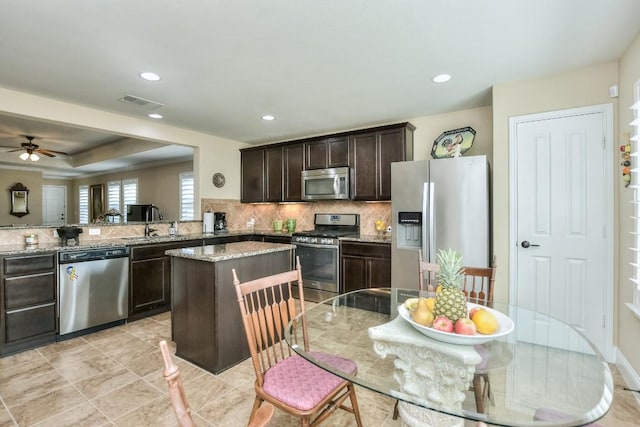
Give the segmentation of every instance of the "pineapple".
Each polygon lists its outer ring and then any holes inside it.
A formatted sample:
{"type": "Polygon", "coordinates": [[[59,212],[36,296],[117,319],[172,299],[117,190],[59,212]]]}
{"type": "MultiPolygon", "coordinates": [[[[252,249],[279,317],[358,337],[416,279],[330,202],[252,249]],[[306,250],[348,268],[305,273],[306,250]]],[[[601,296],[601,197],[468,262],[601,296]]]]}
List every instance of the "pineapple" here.
{"type": "Polygon", "coordinates": [[[436,257],[440,270],[437,276],[438,282],[442,287],[437,294],[434,309],[434,313],[435,317],[444,315],[454,323],[460,318],[467,316],[467,307],[465,294],[462,289],[464,281],[464,273],[462,259],[461,255],[452,249],[447,250],[440,250],[436,257]]]}

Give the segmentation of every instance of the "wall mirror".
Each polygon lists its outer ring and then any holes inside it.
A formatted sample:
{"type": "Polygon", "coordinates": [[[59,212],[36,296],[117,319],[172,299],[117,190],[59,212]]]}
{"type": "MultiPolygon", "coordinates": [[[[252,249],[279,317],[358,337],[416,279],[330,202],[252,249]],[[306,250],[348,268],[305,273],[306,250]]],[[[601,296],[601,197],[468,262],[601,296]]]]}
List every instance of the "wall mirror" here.
{"type": "Polygon", "coordinates": [[[10,193],[11,201],[11,209],[10,214],[19,217],[29,214],[28,207],[28,188],[21,183],[17,183],[9,189],[10,193]]]}
{"type": "Polygon", "coordinates": [[[98,217],[102,215],[103,211],[104,201],[104,184],[99,184],[97,185],[90,185],[90,205],[89,218],[90,222],[95,222],[98,217]]]}

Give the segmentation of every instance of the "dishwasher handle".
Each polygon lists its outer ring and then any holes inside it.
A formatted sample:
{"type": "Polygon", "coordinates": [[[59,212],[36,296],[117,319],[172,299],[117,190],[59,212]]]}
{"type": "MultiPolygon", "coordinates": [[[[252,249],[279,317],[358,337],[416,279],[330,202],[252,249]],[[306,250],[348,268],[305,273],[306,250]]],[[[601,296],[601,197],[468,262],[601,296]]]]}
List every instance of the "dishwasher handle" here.
{"type": "Polygon", "coordinates": [[[110,248],[91,249],[83,250],[75,250],[60,252],[59,255],[59,263],[85,262],[95,260],[102,260],[107,259],[129,257],[129,247],[112,247],[110,248]]]}

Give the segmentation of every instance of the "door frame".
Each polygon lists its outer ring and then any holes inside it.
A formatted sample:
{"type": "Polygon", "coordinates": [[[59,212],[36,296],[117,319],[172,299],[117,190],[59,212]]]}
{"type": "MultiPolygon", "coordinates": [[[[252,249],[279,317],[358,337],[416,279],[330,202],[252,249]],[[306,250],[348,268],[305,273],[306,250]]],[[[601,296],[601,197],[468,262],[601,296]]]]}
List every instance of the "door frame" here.
{"type": "Polygon", "coordinates": [[[526,115],[509,117],[509,211],[511,212],[509,220],[510,227],[509,236],[509,303],[515,305],[517,292],[517,243],[518,239],[517,220],[517,146],[516,142],[517,134],[516,129],[518,124],[534,121],[539,121],[580,115],[601,113],[603,117],[604,171],[604,205],[610,207],[604,210],[605,242],[604,277],[606,282],[611,284],[605,289],[604,314],[606,319],[604,335],[605,339],[605,347],[603,356],[609,363],[614,361],[613,329],[614,323],[613,308],[614,284],[614,245],[615,241],[614,230],[614,215],[615,211],[614,196],[615,187],[613,167],[614,155],[614,137],[613,104],[609,103],[578,108],[566,109],[526,115]]]}

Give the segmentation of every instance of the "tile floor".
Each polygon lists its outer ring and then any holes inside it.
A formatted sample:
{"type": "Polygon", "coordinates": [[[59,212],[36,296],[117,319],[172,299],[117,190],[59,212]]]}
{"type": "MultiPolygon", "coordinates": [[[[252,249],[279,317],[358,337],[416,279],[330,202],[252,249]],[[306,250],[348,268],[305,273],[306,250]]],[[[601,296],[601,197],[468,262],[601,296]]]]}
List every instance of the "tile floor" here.
{"type": "MultiPolygon", "coordinates": [[[[165,313],[160,315],[70,340],[61,342],[0,359],[0,426],[176,426],[162,373],[162,362],[157,343],[170,337],[170,314],[165,313]]],[[[216,376],[177,358],[188,399],[198,426],[245,426],[253,400],[253,370],[248,360],[216,376]]],[[[636,427],[640,418],[640,407],[630,392],[624,391],[622,379],[614,367],[616,387],[614,404],[610,412],[598,423],[608,427],[636,427]]],[[[358,387],[358,396],[364,426],[400,427],[400,422],[391,420],[392,400],[358,387]]],[[[339,410],[323,426],[355,426],[352,415],[339,410]]],[[[299,425],[299,421],[276,410],[273,422],[274,427],[299,425]]]]}

